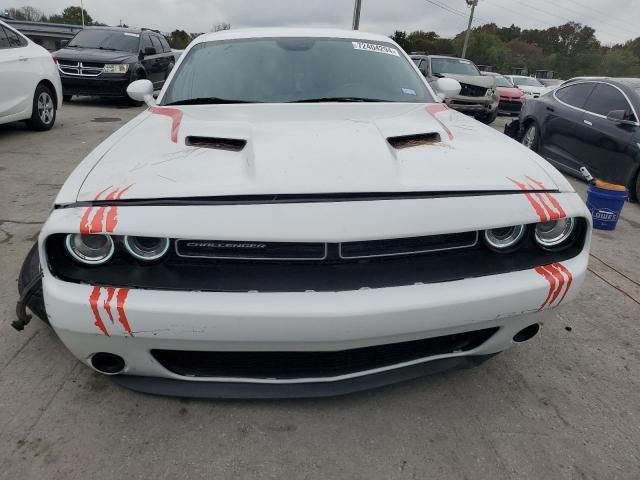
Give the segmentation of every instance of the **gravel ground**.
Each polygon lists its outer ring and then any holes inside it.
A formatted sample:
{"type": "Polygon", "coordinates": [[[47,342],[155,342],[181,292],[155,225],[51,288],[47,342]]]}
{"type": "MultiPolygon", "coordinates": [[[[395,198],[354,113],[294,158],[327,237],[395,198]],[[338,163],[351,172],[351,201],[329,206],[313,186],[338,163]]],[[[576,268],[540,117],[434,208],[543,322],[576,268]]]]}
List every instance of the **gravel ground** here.
{"type": "MultiPolygon", "coordinates": [[[[374,391],[332,399],[291,401],[193,401],[147,396],[123,390],[79,363],[64,347],[53,332],[36,320],[21,334],[11,328],[16,297],[16,278],[23,258],[35,239],[58,189],[74,166],[97,144],[138,112],[138,108],[120,108],[98,100],[82,99],[63,106],[55,129],[45,133],[30,132],[21,124],[0,126],[0,471],[0,478],[9,480],[50,479],[300,478],[399,479],[640,479],[640,353],[640,285],[640,206],[627,204],[616,232],[595,232],[590,274],[578,300],[556,310],[555,317],[534,340],[497,356],[479,368],[437,375],[374,391]]],[[[494,125],[500,130],[506,120],[499,118],[494,125]]],[[[582,194],[585,184],[573,181],[582,194]]]]}

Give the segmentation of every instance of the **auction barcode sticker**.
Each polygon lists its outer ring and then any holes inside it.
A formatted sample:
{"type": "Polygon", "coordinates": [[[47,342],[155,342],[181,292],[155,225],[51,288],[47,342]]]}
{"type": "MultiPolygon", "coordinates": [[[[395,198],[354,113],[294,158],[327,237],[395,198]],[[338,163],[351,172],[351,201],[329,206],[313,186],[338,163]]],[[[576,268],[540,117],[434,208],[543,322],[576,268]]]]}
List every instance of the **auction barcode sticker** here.
{"type": "Polygon", "coordinates": [[[382,53],[396,56],[400,56],[398,50],[394,48],[382,45],[360,42],[353,41],[352,43],[354,49],[359,50],[372,51],[370,52],[382,53]]]}

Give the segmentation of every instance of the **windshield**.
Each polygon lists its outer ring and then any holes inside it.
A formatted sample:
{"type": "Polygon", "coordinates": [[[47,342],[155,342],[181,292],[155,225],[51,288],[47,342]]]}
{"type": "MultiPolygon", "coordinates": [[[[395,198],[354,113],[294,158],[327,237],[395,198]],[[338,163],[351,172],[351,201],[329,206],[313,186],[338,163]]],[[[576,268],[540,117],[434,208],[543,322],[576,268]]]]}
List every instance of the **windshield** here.
{"type": "Polygon", "coordinates": [[[423,81],[408,61],[392,44],[354,41],[345,39],[321,38],[262,38],[206,42],[195,45],[186,55],[162,99],[164,105],[180,103],[270,103],[328,101],[351,101],[418,102],[430,103],[435,101],[423,81]]]}
{"type": "Polygon", "coordinates": [[[480,76],[480,72],[472,62],[468,60],[456,58],[440,58],[436,57],[431,59],[431,67],[433,76],[438,76],[444,74],[452,74],[472,76],[480,76]]]}
{"type": "Polygon", "coordinates": [[[514,87],[514,86],[507,78],[500,76],[496,76],[495,79],[495,85],[498,87],[514,87]]]}
{"type": "Polygon", "coordinates": [[[139,44],[139,34],[127,32],[122,32],[107,30],[95,29],[87,29],[79,32],[69,43],[66,47],[77,48],[90,48],[112,50],[123,51],[137,53],[139,44]]]}
{"type": "Polygon", "coordinates": [[[530,86],[543,87],[543,86],[539,81],[534,78],[528,77],[512,77],[514,84],[518,86],[522,85],[523,86],[530,86]]]}

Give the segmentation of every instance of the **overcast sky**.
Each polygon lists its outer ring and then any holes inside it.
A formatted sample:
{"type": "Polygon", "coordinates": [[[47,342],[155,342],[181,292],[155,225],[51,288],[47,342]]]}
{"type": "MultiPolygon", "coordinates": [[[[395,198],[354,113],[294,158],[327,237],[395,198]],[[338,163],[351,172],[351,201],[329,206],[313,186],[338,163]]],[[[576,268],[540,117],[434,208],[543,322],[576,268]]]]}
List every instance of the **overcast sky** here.
{"type": "MultiPolygon", "coordinates": [[[[95,20],[115,26],[122,20],[125,24],[155,28],[167,32],[177,28],[192,32],[207,32],[217,23],[228,22],[233,28],[271,26],[310,26],[350,28],[353,10],[353,0],[84,0],[85,8],[95,20]]],[[[573,20],[592,26],[602,43],[616,43],[640,36],[640,30],[637,26],[640,19],[640,0],[479,0],[475,25],[492,22],[502,26],[514,24],[529,28],[546,28],[573,20]]],[[[361,29],[386,34],[399,30],[411,31],[416,30],[435,31],[442,36],[452,36],[466,27],[468,11],[465,0],[362,0],[361,29]]],[[[79,4],[80,0],[2,0],[0,8],[30,5],[39,8],[47,14],[56,13],[73,3],[79,4]]]]}

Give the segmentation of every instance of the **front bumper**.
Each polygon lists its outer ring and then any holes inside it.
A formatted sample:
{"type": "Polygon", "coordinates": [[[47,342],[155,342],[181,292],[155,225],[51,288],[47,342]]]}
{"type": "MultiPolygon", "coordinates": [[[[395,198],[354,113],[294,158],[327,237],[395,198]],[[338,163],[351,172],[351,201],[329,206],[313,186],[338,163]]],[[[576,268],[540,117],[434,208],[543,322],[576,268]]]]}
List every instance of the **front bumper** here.
{"type": "Polygon", "coordinates": [[[106,75],[102,74],[96,77],[84,76],[72,76],[61,73],[60,75],[62,83],[63,93],[65,95],[109,96],[110,97],[121,97],[126,96],[126,89],[129,84],[129,75],[106,75]]]}
{"type": "MultiPolygon", "coordinates": [[[[544,323],[551,310],[540,308],[550,293],[550,282],[533,269],[446,282],[343,291],[269,292],[175,291],[98,286],[66,282],[53,276],[46,262],[45,239],[51,234],[78,231],[85,208],[55,209],[44,226],[40,237],[44,296],[50,323],[70,351],[89,367],[94,353],[106,352],[121,356],[126,364],[120,384],[144,391],[189,396],[301,396],[343,393],[406,379],[436,367],[474,363],[477,357],[491,355],[511,347],[515,334],[531,324],[544,323]],[[155,350],[208,352],[338,352],[466,333],[493,328],[498,330],[480,344],[468,349],[440,352],[371,368],[367,365],[347,373],[280,378],[276,376],[195,376],[176,373],[151,353],[155,350]],[[108,337],[96,322],[103,323],[108,337]]],[[[538,220],[525,196],[514,194],[509,202],[491,196],[477,197],[471,202],[465,197],[401,201],[368,202],[334,203],[244,206],[118,207],[117,234],[210,239],[223,237],[244,240],[341,241],[383,238],[391,232],[400,237],[489,228],[538,220]],[[500,204],[500,216],[494,213],[500,204]]],[[[587,271],[589,240],[579,255],[561,263],[573,279],[561,301],[566,302],[575,296],[587,271]]],[[[569,216],[587,216],[584,205],[576,193],[555,194],[569,216]]]]}
{"type": "Polygon", "coordinates": [[[498,107],[498,100],[495,96],[485,97],[457,96],[446,100],[447,105],[451,108],[464,113],[483,114],[492,114],[498,107]]]}
{"type": "Polygon", "coordinates": [[[515,99],[501,98],[499,102],[498,108],[500,113],[519,114],[523,106],[523,102],[519,99],[515,99]]]}

